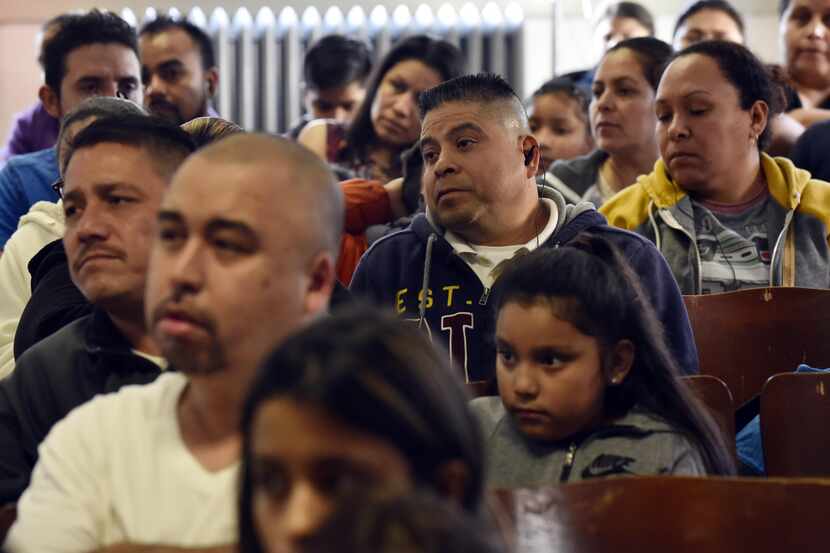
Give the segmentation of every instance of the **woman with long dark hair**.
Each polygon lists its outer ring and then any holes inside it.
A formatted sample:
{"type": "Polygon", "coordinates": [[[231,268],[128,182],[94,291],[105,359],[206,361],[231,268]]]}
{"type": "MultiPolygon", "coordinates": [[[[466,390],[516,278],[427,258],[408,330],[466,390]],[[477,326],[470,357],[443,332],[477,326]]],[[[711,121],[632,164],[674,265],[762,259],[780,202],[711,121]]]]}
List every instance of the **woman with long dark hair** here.
{"type": "Polygon", "coordinates": [[[448,42],[423,35],[416,35],[401,40],[385,55],[370,77],[365,98],[353,122],[347,127],[324,120],[312,122],[301,134],[298,140],[334,166],[340,176],[378,180],[385,183],[402,175],[401,154],[418,140],[420,133],[420,122],[417,110],[417,97],[422,91],[462,74],[464,63],[460,50],[448,42]]]}
{"type": "MultiPolygon", "coordinates": [[[[407,174],[405,153],[415,146],[420,135],[420,121],[417,109],[417,96],[425,90],[462,74],[464,63],[462,52],[451,43],[422,35],[416,35],[401,40],[384,56],[371,75],[365,97],[355,118],[349,126],[330,120],[320,120],[309,123],[297,139],[328,162],[341,181],[346,201],[346,222],[337,269],[339,281],[348,286],[358,261],[370,243],[365,232],[371,225],[384,225],[417,211],[420,192],[420,179],[418,175],[407,174]]],[[[418,151],[408,159],[421,158],[418,151]]]]}

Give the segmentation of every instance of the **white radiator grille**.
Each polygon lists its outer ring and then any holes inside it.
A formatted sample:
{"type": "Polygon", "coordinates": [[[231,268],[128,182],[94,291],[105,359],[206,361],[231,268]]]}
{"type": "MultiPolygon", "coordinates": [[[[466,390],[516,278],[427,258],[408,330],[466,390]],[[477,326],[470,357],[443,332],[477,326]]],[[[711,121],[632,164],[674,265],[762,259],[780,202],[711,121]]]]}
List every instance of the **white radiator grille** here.
{"type": "MultiPolygon", "coordinates": [[[[435,14],[427,5],[420,5],[413,13],[406,4],[393,7],[375,6],[367,15],[361,7],[354,7],[346,15],[337,7],[330,7],[323,16],[315,7],[308,7],[300,14],[290,6],[275,11],[262,7],[254,18],[246,8],[240,8],[232,17],[220,7],[208,16],[199,8],[193,8],[186,15],[188,20],[205,29],[213,39],[221,82],[216,99],[216,109],[223,117],[235,121],[246,129],[282,133],[300,118],[302,111],[301,83],[303,58],[307,47],[322,35],[337,33],[360,37],[372,43],[377,60],[401,37],[419,33],[426,33],[443,38],[459,46],[466,56],[468,72],[489,71],[503,75],[523,98],[523,16],[519,4],[512,3],[502,10],[493,1],[480,10],[470,2],[457,10],[450,4],[442,5],[435,14]]],[[[121,13],[125,19],[136,26],[140,21],[128,8],[121,13]]],[[[154,19],[158,12],[150,7],[142,17],[141,23],[154,19]]],[[[172,17],[181,17],[181,12],[173,8],[165,12],[172,17]]]]}

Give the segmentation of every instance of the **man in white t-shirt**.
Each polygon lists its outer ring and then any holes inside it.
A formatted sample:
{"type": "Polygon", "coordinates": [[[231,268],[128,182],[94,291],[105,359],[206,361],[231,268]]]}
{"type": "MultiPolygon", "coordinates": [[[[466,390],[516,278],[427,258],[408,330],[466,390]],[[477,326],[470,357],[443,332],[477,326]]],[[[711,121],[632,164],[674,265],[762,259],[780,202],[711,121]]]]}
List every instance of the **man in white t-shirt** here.
{"type": "Polygon", "coordinates": [[[5,545],[9,552],[60,553],[102,551],[125,553],[191,551],[232,552],[236,538],[236,479],[240,455],[238,427],[242,401],[260,360],[286,335],[327,308],[335,280],[334,270],[343,218],[343,202],[332,173],[310,151],[287,140],[259,135],[235,135],[205,148],[188,159],[176,174],[162,205],[149,268],[146,301],[147,322],[165,357],[178,372],[169,372],[150,385],[123,388],[119,393],[99,397],[69,414],[44,441],[31,484],[18,504],[18,518],[5,545]]]}

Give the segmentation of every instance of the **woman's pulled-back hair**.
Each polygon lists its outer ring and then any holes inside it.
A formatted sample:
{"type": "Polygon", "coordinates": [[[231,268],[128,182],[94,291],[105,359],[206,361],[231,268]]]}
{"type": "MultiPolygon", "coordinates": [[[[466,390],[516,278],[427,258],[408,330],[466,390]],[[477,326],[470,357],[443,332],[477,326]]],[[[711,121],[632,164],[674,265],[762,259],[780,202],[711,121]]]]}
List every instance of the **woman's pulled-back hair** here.
{"type": "Polygon", "coordinates": [[[652,37],[638,37],[619,42],[607,51],[605,57],[613,52],[625,49],[633,52],[641,67],[643,76],[653,89],[656,90],[666,66],[674,51],[668,43],[652,37]]]}
{"type": "Polygon", "coordinates": [[[762,152],[769,145],[771,138],[771,127],[769,123],[773,117],[783,112],[787,103],[785,84],[763,63],[748,49],[740,44],[724,41],[705,41],[691,45],[675,54],[668,62],[694,54],[707,56],[717,64],[724,77],[734,86],[738,93],[740,109],[747,111],[757,101],[764,101],[769,109],[767,126],[758,138],[758,147],[762,152]]]}
{"type": "Polygon", "coordinates": [[[414,35],[400,41],[385,55],[369,77],[366,95],[346,135],[347,148],[342,152],[340,161],[353,160],[365,161],[370,147],[377,139],[371,117],[371,109],[380,85],[387,72],[400,62],[411,60],[419,61],[437,72],[444,81],[460,76],[464,70],[465,63],[462,52],[454,45],[446,41],[432,38],[426,35],[414,35]]]}
{"type": "Polygon", "coordinates": [[[731,19],[735,24],[741,36],[745,38],[745,24],[742,16],[728,0],[696,0],[686,5],[685,9],[678,15],[671,37],[676,37],[677,33],[686,21],[691,17],[702,11],[715,11],[723,13],[731,19]]]}
{"type": "Polygon", "coordinates": [[[709,474],[731,474],[735,470],[722,435],[704,409],[679,380],[680,373],[676,361],[669,352],[662,327],[650,300],[643,290],[639,279],[628,263],[611,243],[599,236],[584,234],[565,246],[555,249],[539,249],[519,259],[508,268],[499,280],[495,302],[496,312],[509,302],[527,305],[542,301],[549,302],[556,316],[574,326],[582,333],[597,339],[602,350],[607,351],[622,340],[629,340],[635,348],[633,367],[621,384],[606,387],[603,409],[609,417],[620,418],[636,406],[660,417],[685,434],[698,447],[709,474]]]}
{"type": "Polygon", "coordinates": [[[399,450],[408,463],[415,481],[421,487],[445,495],[437,473],[447,462],[461,460],[469,471],[462,502],[466,510],[475,511],[481,501],[483,481],[483,445],[478,426],[467,406],[468,396],[459,376],[449,364],[449,354],[435,347],[415,325],[367,308],[350,308],[321,319],[289,338],[265,361],[245,403],[242,416],[243,458],[239,519],[241,552],[256,553],[262,551],[253,526],[251,504],[253,493],[249,461],[252,450],[252,425],[258,411],[267,400],[286,398],[318,408],[347,425],[375,436],[399,450]]]}
{"type": "Polygon", "coordinates": [[[615,2],[608,5],[597,20],[597,23],[607,19],[618,18],[628,18],[636,20],[639,24],[647,30],[650,36],[655,35],[655,26],[653,16],[647,8],[636,2],[625,1],[615,2]]]}

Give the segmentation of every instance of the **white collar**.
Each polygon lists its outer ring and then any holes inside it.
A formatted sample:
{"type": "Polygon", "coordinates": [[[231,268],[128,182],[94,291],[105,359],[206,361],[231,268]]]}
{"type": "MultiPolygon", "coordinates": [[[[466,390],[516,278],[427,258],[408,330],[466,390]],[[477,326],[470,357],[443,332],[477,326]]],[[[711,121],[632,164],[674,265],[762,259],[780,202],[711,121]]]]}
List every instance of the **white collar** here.
{"type": "Polygon", "coordinates": [[[548,217],[546,225],[537,236],[535,236],[525,243],[498,247],[472,244],[456,234],[449,230],[445,230],[444,237],[456,253],[460,255],[473,255],[477,256],[487,251],[500,251],[525,249],[528,251],[534,251],[539,245],[543,244],[551,237],[557,226],[559,216],[557,206],[555,202],[548,198],[539,198],[548,208],[548,217]]]}

